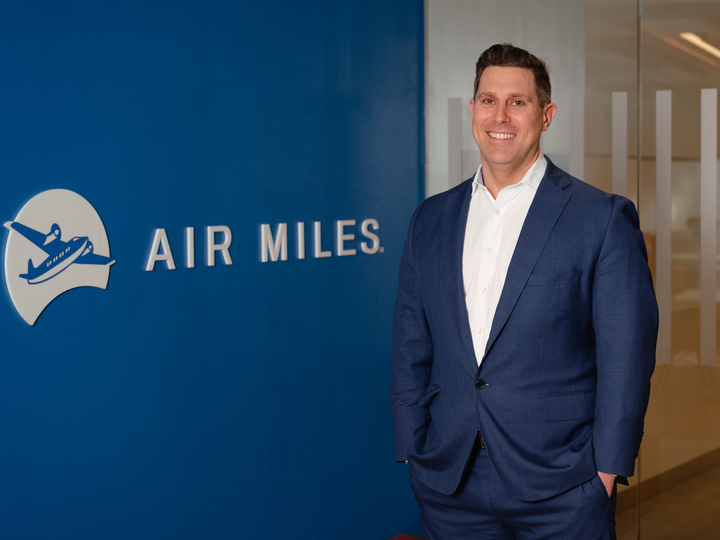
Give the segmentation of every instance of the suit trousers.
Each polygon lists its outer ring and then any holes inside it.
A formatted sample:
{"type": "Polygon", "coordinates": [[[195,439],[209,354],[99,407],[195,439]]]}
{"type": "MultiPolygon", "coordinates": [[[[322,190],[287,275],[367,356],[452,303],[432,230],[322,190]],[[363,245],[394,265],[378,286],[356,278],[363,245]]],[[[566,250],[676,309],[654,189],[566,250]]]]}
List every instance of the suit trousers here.
{"type": "Polygon", "coordinates": [[[458,490],[449,496],[434,491],[416,479],[410,478],[428,540],[542,540],[611,540],[616,538],[615,525],[616,487],[610,498],[599,476],[560,494],[543,500],[530,502],[518,500],[509,493],[500,480],[485,449],[476,444],[458,490]]]}

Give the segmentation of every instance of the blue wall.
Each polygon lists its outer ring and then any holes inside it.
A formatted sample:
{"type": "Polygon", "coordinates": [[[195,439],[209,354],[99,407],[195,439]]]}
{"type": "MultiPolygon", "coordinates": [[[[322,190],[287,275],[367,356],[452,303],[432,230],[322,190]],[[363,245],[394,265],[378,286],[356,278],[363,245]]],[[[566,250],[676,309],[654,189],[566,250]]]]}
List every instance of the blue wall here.
{"type": "Polygon", "coordinates": [[[84,287],[67,292],[50,304],[32,328],[19,317],[7,293],[0,299],[0,537],[5,538],[233,538],[384,539],[401,532],[420,533],[405,467],[394,464],[388,399],[390,330],[398,261],[410,215],[422,195],[423,17],[421,0],[312,1],[128,0],[114,2],[81,1],[7,2],[0,7],[0,220],[11,221],[28,198],[53,187],[73,190],[91,202],[104,221],[113,259],[108,290],[84,287]],[[289,260],[260,263],[260,225],[288,223],[289,260]],[[225,225],[232,230],[232,265],[204,262],[205,226],[225,225]],[[145,269],[155,229],[165,228],[178,269],[159,261],[152,272],[145,269]],[[337,257],[335,230],[337,220],[356,220],[355,239],[344,244],[358,255],[337,257]],[[361,252],[361,221],[378,220],[381,250],[372,256],[361,252]],[[184,267],[184,227],[195,227],[196,268],[184,267]],[[321,221],[326,258],[313,258],[313,224],[321,221]],[[306,223],[306,259],[297,259],[295,223],[306,223]]]}

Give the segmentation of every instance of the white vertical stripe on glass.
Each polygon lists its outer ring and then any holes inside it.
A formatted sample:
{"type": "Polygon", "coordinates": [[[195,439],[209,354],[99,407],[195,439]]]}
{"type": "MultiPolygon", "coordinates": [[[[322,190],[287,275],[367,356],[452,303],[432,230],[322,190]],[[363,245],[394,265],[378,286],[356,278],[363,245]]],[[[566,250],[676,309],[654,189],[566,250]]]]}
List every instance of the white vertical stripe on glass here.
{"type": "Polygon", "coordinates": [[[572,175],[581,179],[584,177],[584,93],[573,92],[570,98],[570,142],[569,173],[572,175]]]}
{"type": "Polygon", "coordinates": [[[459,98],[448,98],[448,188],[456,187],[462,180],[462,143],[463,139],[462,118],[462,100],[459,98]]]}
{"type": "Polygon", "coordinates": [[[627,196],[627,169],[628,165],[627,132],[628,127],[627,118],[627,92],[612,92],[612,189],[615,194],[627,196]]]}
{"type": "Polygon", "coordinates": [[[717,233],[717,89],[701,89],[701,235],[700,258],[700,312],[701,316],[700,341],[700,357],[701,365],[714,366],[716,357],[716,327],[717,247],[716,243],[717,233]]]}
{"type": "Polygon", "coordinates": [[[671,122],[672,100],[672,91],[656,91],[656,261],[655,284],[660,320],[657,348],[657,363],[662,364],[671,364],[671,320],[672,306],[671,283],[671,194],[672,136],[671,122]]]}

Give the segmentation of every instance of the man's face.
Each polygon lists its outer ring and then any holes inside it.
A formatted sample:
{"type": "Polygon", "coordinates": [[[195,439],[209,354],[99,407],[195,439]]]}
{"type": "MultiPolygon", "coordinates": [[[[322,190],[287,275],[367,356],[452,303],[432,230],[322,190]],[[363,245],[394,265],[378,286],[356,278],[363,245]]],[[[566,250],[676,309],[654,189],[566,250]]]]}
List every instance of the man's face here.
{"type": "Polygon", "coordinates": [[[470,102],[471,107],[473,136],[480,150],[483,166],[494,170],[512,173],[530,167],[539,154],[539,145],[541,133],[547,129],[556,111],[555,105],[551,104],[541,107],[538,99],[533,72],[527,68],[490,66],[484,69],[479,82],[477,94],[470,102]]]}

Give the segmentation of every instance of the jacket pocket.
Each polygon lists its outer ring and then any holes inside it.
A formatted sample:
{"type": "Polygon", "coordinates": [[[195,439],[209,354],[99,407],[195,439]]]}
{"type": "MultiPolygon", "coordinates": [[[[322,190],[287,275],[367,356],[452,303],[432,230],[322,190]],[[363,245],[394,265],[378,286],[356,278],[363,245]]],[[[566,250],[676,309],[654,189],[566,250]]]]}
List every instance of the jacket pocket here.
{"type": "Polygon", "coordinates": [[[590,420],[594,419],[595,400],[595,391],[590,390],[588,391],[581,391],[564,393],[546,394],[541,397],[546,418],[546,420],[551,422],[573,420],[590,420]]]}

